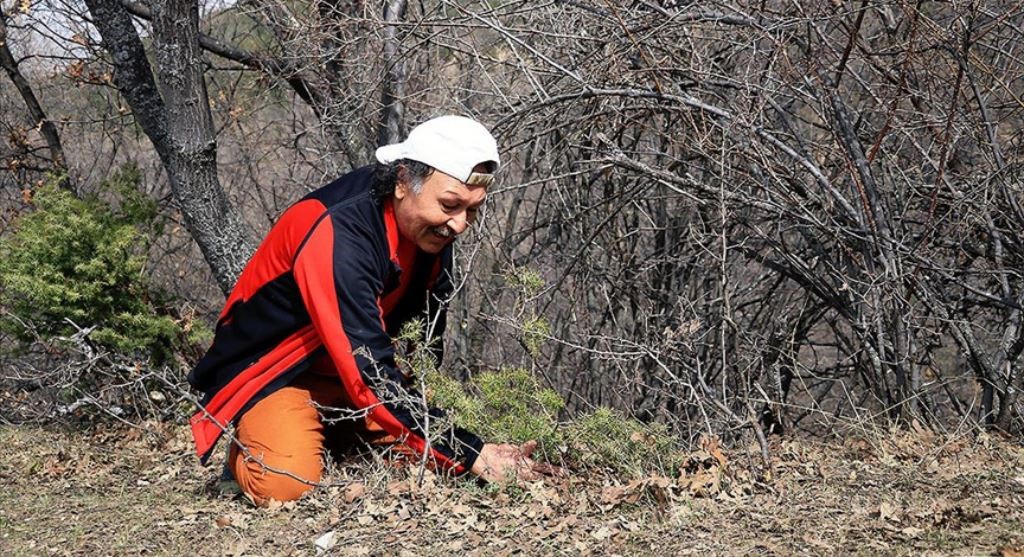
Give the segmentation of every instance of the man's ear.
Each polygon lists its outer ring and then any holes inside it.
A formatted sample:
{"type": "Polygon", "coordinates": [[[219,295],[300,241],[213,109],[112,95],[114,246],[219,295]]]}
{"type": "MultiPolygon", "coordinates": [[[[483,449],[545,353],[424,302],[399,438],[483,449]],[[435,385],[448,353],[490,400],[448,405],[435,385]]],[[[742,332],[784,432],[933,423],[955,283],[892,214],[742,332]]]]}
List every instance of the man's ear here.
{"type": "Polygon", "coordinates": [[[408,194],[410,190],[408,183],[408,171],[404,166],[400,166],[397,173],[394,193],[394,197],[399,200],[404,199],[408,194]]]}

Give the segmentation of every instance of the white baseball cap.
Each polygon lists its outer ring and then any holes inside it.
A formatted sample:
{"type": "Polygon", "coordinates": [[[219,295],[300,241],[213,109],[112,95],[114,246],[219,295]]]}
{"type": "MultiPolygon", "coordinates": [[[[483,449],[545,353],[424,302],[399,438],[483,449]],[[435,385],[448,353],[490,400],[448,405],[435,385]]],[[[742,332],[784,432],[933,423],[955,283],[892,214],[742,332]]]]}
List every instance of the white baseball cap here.
{"type": "MultiPolygon", "coordinates": [[[[496,141],[487,129],[477,121],[462,116],[446,115],[427,120],[412,129],[405,141],[380,147],[375,152],[376,159],[381,163],[388,164],[400,159],[409,159],[426,164],[463,182],[471,183],[470,177],[491,177],[472,172],[475,166],[485,162],[493,162],[495,171],[500,164],[496,141]]],[[[491,180],[485,180],[480,182],[486,185],[491,180]]]]}

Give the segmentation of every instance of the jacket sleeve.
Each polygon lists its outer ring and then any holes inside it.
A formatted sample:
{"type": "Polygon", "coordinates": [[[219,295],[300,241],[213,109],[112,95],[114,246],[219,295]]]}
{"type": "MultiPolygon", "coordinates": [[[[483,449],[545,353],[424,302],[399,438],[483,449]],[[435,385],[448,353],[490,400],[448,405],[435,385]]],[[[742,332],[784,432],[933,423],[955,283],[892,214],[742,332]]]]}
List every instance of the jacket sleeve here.
{"type": "Polygon", "coordinates": [[[385,329],[379,302],[389,262],[382,254],[388,251],[377,233],[355,222],[336,221],[328,215],[316,224],[295,258],[294,275],[305,307],[332,360],[351,401],[384,429],[420,454],[426,453],[444,467],[458,474],[471,469],[484,442],[464,429],[440,426],[447,422],[443,412],[428,407],[422,394],[411,388],[410,381],[398,368],[395,358],[395,346],[385,329]]]}

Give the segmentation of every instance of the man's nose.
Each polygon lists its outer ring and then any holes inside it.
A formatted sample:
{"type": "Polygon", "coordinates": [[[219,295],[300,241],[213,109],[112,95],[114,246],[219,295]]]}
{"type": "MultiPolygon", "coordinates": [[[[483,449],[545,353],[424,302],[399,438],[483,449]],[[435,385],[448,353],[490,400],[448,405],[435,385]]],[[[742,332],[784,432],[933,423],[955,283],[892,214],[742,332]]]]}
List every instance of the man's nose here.
{"type": "Polygon", "coordinates": [[[468,228],[469,224],[465,213],[461,213],[451,218],[446,224],[456,235],[461,234],[468,228]]]}

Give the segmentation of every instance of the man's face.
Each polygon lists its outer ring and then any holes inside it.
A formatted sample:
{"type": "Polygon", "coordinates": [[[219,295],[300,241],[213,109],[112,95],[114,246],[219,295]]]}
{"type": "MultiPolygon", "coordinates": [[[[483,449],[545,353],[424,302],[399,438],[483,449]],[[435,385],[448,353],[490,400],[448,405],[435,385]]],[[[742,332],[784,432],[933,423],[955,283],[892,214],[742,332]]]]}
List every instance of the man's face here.
{"type": "Polygon", "coordinates": [[[405,238],[412,241],[423,251],[430,253],[438,253],[473,223],[486,196],[486,188],[481,186],[469,186],[453,177],[436,170],[424,181],[419,193],[414,193],[405,181],[400,179],[394,194],[394,206],[397,224],[400,232],[405,238]]]}

